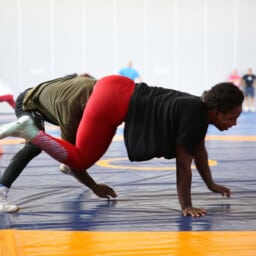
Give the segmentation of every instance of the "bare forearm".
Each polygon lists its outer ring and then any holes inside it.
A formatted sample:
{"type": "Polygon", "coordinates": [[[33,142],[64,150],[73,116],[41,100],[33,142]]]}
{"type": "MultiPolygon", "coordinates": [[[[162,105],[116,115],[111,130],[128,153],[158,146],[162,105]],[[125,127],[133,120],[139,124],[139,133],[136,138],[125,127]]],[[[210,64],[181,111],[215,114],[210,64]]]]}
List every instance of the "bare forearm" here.
{"type": "Polygon", "coordinates": [[[208,155],[206,150],[204,146],[203,146],[196,152],[194,160],[195,160],[195,164],[199,173],[201,176],[206,185],[209,187],[214,183],[211,173],[211,171],[209,167],[208,159],[208,155]]]}
{"type": "Polygon", "coordinates": [[[191,169],[192,157],[191,155],[187,153],[186,149],[181,145],[177,145],[176,148],[176,157],[177,179],[177,188],[179,200],[182,210],[184,216],[190,215],[194,217],[202,216],[206,214],[206,210],[198,208],[194,208],[192,205],[191,193],[192,173],[191,169]]]}
{"type": "Polygon", "coordinates": [[[83,184],[89,188],[93,191],[96,196],[103,198],[115,198],[117,195],[115,191],[110,186],[103,184],[97,184],[92,177],[88,174],[86,170],[82,172],[80,171],[76,171],[72,170],[73,173],[76,178],[83,184]]]}
{"type": "Polygon", "coordinates": [[[206,185],[208,187],[212,186],[214,183],[211,173],[210,168],[207,166],[206,165],[200,166],[200,164],[196,164],[197,169],[206,185]]]}
{"type": "Polygon", "coordinates": [[[94,190],[97,185],[97,184],[94,180],[88,173],[86,170],[82,171],[83,172],[79,171],[72,170],[73,173],[76,178],[83,184],[89,188],[93,190],[94,190]]]}
{"type": "Polygon", "coordinates": [[[177,188],[178,196],[181,208],[181,209],[185,209],[186,207],[190,207],[192,206],[191,191],[191,186],[192,176],[191,171],[189,172],[182,172],[184,171],[180,169],[178,170],[177,171],[177,188]]]}
{"type": "Polygon", "coordinates": [[[176,170],[177,180],[177,189],[179,201],[182,209],[184,209],[187,207],[191,207],[192,205],[191,195],[191,191],[192,173],[191,168],[192,156],[188,155],[184,147],[180,146],[177,146],[176,170]]]}

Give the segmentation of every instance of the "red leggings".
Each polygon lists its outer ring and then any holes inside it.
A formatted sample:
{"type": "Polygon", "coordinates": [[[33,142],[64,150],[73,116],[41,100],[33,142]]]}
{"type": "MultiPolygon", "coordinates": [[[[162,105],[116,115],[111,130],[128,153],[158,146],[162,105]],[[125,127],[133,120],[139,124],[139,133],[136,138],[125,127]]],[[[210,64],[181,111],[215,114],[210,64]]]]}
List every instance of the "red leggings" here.
{"type": "Polygon", "coordinates": [[[48,153],[57,160],[66,164],[72,168],[78,170],[83,170],[88,168],[94,164],[105,153],[111,142],[117,128],[125,119],[128,109],[130,99],[135,87],[135,83],[131,80],[125,77],[115,75],[102,78],[96,84],[85,108],[77,132],[75,146],[63,140],[51,136],[41,131],[39,133],[31,142],[48,153]]]}

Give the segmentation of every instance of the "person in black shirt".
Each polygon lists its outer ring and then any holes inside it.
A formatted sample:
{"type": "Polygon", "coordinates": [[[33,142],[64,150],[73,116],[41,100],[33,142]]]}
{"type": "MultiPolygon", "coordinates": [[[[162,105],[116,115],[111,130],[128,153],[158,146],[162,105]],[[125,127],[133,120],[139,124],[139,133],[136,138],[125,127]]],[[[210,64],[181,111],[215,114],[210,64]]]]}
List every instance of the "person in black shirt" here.
{"type": "Polygon", "coordinates": [[[256,77],[253,73],[251,68],[249,68],[246,74],[242,77],[244,92],[245,97],[244,106],[244,110],[245,112],[250,111],[255,112],[255,102],[254,98],[255,94],[255,90],[254,86],[255,86],[256,77]]]}
{"type": "Polygon", "coordinates": [[[76,144],[74,145],[39,130],[33,123],[30,117],[26,116],[21,117],[15,122],[0,126],[0,138],[11,136],[21,137],[40,148],[57,160],[69,166],[73,172],[81,172],[91,166],[104,154],[111,142],[117,127],[125,121],[124,137],[129,159],[133,161],[145,161],[155,157],[176,158],[177,180],[177,188],[180,205],[184,216],[190,215],[194,217],[206,215],[206,210],[202,208],[197,208],[192,205],[191,192],[191,185],[192,179],[191,164],[194,159],[198,171],[209,189],[230,198],[230,190],[225,187],[214,182],[208,163],[208,155],[205,146],[205,135],[209,124],[216,126],[221,132],[237,124],[237,120],[242,111],[242,105],[244,98],[243,93],[231,83],[221,83],[214,86],[200,98],[183,92],[159,87],[153,87],[146,84],[136,84],[130,79],[120,76],[107,76],[97,81],[85,108],[77,131],[76,144]]]}

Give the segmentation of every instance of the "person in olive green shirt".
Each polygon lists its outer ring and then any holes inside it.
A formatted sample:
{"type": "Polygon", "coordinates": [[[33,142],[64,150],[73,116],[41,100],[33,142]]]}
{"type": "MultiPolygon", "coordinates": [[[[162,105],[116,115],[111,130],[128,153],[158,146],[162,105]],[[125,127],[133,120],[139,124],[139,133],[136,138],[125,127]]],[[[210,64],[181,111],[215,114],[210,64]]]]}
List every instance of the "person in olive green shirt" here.
{"type": "MultiPolygon", "coordinates": [[[[36,126],[41,130],[45,130],[44,125],[44,121],[60,126],[61,138],[75,145],[77,128],[79,124],[86,104],[92,92],[94,86],[97,80],[87,74],[84,74],[79,76],[75,74],[44,82],[35,87],[26,90],[19,95],[16,102],[15,114],[18,118],[24,115],[29,115],[33,120],[36,126]]],[[[9,204],[6,198],[7,198],[8,190],[21,173],[28,163],[35,157],[40,154],[42,150],[32,144],[33,143],[26,142],[24,147],[16,154],[0,179],[0,212],[14,212],[19,210],[18,206],[13,204],[9,204]]],[[[89,175],[87,171],[73,173],[72,170],[69,174],[73,175],[82,183],[91,189],[98,197],[116,197],[114,190],[105,184],[97,184],[89,175]]]]}

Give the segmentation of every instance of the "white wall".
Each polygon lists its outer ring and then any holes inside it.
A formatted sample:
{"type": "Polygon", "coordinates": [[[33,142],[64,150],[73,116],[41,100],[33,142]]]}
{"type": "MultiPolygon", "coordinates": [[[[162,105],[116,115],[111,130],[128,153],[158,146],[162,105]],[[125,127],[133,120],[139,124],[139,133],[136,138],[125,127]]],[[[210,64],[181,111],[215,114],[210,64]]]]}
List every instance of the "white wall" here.
{"type": "MultiPolygon", "coordinates": [[[[231,71],[236,67],[242,74],[251,66],[256,72],[256,32],[255,28],[256,20],[256,0],[250,0],[83,0],[0,0],[0,77],[10,85],[15,96],[22,90],[45,80],[72,73],[88,72],[97,77],[118,72],[119,68],[123,67],[129,59],[133,60],[134,65],[140,72],[145,82],[156,85],[183,90],[199,95],[206,89],[218,82],[225,80],[231,71]]],[[[0,113],[5,106],[1,102],[0,113]]]]}

